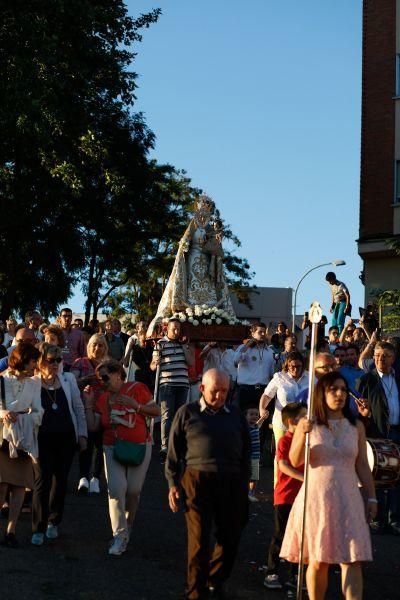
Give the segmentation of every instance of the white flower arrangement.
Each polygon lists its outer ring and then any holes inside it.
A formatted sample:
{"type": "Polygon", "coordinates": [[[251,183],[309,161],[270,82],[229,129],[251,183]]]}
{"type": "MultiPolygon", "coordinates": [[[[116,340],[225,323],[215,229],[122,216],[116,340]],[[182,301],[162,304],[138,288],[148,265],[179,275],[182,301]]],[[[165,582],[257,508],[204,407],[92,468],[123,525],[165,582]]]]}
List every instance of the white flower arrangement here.
{"type": "Polygon", "coordinates": [[[202,305],[196,305],[193,307],[187,307],[184,311],[176,313],[173,316],[183,323],[187,321],[188,322],[195,326],[202,325],[210,325],[214,324],[221,325],[227,324],[232,325],[249,325],[249,321],[242,321],[232,316],[232,314],[227,312],[226,311],[215,306],[211,307],[204,304],[202,305]]]}
{"type": "Polygon", "coordinates": [[[182,249],[182,251],[186,253],[189,249],[189,245],[190,245],[187,239],[181,241],[180,245],[182,249]]]}

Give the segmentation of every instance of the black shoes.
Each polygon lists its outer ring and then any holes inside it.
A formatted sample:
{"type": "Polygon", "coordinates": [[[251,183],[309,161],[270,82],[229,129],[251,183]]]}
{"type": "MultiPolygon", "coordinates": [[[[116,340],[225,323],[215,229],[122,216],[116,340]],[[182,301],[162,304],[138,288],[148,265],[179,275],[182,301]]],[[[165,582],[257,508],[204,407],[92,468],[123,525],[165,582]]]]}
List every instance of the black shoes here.
{"type": "Polygon", "coordinates": [[[6,533],[3,542],[2,541],[1,545],[9,548],[18,548],[19,546],[14,533],[6,533]]]}
{"type": "Polygon", "coordinates": [[[372,521],[370,524],[370,530],[372,534],[377,535],[381,535],[385,533],[385,525],[379,521],[372,521]]]}

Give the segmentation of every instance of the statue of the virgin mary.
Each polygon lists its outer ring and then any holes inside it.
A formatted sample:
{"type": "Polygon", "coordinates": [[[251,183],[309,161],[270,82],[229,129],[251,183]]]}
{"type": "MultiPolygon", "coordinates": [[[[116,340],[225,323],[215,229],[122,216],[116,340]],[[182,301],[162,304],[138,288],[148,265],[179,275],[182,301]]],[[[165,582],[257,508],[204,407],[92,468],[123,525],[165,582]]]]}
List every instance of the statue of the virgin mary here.
{"type": "Polygon", "coordinates": [[[222,223],[214,217],[215,205],[209,196],[199,196],[193,216],[180,242],[172,271],[158,307],[157,313],[149,328],[149,332],[153,331],[155,324],[176,313],[197,305],[221,308],[235,319],[235,314],[230,299],[223,268],[222,231],[222,223]]]}

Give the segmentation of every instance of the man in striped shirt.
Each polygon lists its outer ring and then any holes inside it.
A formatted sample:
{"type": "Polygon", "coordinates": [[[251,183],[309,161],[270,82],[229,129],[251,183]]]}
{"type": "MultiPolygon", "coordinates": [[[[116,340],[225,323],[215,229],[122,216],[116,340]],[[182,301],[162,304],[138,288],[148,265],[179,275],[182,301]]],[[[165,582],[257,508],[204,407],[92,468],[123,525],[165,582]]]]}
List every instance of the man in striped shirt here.
{"type": "Polygon", "coordinates": [[[188,366],[192,364],[193,360],[189,346],[180,342],[181,326],[179,319],[171,318],[168,323],[168,327],[166,336],[160,340],[154,351],[150,368],[155,371],[159,365],[160,370],[159,377],[159,387],[158,394],[161,410],[161,446],[160,457],[162,464],[165,463],[167,453],[168,441],[171,424],[177,410],[187,402],[189,389],[188,366]]]}

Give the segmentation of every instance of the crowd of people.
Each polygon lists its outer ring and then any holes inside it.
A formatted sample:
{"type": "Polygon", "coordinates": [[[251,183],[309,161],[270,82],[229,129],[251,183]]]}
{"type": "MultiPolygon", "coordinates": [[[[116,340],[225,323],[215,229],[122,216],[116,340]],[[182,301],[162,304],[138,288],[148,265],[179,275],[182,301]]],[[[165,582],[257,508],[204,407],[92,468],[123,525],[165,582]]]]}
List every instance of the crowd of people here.
{"type": "Polygon", "coordinates": [[[168,504],[174,513],[184,506],[188,537],[187,600],[223,596],[223,589],[233,567],[250,503],[257,503],[260,468],[268,454],[274,458],[274,512],[273,535],[266,556],[264,587],[295,592],[304,504],[303,470],[306,434],[310,440],[310,498],[307,505],[307,528],[304,541],[308,592],[311,600],[320,600],[325,597],[329,564],[341,564],[343,595],[348,599],[362,598],[361,562],[372,559],[370,533],[400,535],[400,487],[376,492],[366,452],[366,438],[384,438],[400,444],[400,337],[383,338],[372,318],[354,322],[351,318],[350,293],[333,273],[326,274],[332,293],[332,325],[325,316],[318,325],[315,364],[315,416],[307,419],[311,325],[307,312],[300,327],[306,334],[303,344],[301,331],[291,332],[283,321],[273,327],[254,321],[248,338],[233,346],[225,341],[192,342],[182,336],[180,319],[170,317],[159,340],[146,339],[146,323],[138,322],[133,332],[123,333],[119,320],[91,321],[87,327],[67,307],[61,310],[56,323],[45,323],[38,311],[30,311],[22,324],[10,319],[2,326],[0,342],[1,423],[0,430],[0,507],[7,520],[3,546],[17,547],[16,527],[23,505],[32,513],[32,545],[39,546],[60,536],[68,479],[75,454],[79,451],[79,479],[75,488],[79,494],[100,493],[103,472],[106,480],[112,536],[108,554],[120,557],[126,550],[153,451],[154,420],[160,417],[161,437],[159,455],[169,486],[168,504]],[[283,576],[279,556],[294,565],[283,576]],[[215,546],[210,547],[214,527],[215,546]]]}

